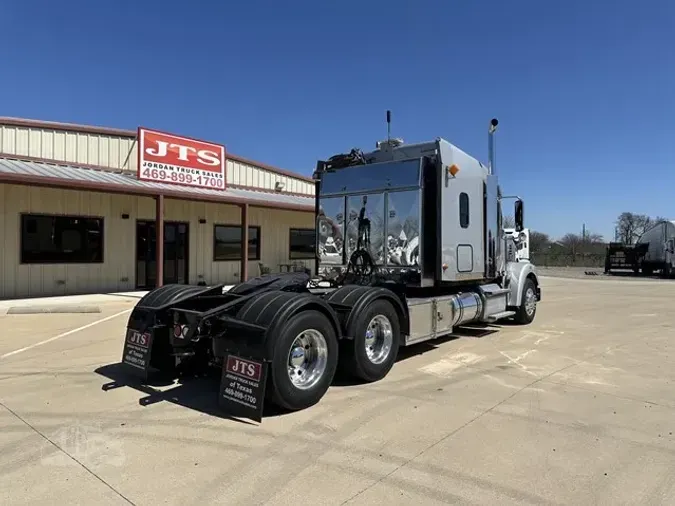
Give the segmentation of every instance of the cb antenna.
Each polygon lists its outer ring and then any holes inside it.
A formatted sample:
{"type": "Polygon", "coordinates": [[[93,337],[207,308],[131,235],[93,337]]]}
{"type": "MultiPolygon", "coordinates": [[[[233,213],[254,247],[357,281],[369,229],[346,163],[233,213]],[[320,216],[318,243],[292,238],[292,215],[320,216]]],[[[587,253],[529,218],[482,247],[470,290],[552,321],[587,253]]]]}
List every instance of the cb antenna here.
{"type": "Polygon", "coordinates": [[[387,129],[387,143],[390,144],[391,124],[391,111],[387,109],[386,113],[387,129]]]}

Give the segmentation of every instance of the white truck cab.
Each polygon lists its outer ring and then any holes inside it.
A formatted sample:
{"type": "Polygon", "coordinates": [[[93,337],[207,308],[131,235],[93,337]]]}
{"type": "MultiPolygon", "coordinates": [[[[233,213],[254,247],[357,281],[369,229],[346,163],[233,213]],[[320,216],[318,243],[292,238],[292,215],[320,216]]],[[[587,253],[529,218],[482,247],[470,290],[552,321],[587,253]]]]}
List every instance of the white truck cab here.
{"type": "Polygon", "coordinates": [[[525,228],[518,233],[515,228],[503,228],[506,242],[506,253],[508,261],[523,262],[530,262],[530,232],[528,228],[525,228]]]}

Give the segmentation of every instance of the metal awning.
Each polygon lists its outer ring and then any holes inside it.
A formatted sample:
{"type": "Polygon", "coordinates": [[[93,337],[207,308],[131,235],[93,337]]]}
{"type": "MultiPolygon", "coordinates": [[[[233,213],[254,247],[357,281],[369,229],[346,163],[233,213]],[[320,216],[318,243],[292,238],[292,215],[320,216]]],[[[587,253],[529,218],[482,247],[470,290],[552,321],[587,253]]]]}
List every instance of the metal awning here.
{"type": "Polygon", "coordinates": [[[224,190],[217,190],[143,181],[138,180],[135,174],[79,167],[75,165],[50,163],[7,158],[0,158],[0,183],[40,186],[154,197],[160,195],[169,198],[232,204],[248,204],[252,206],[303,211],[314,211],[314,198],[310,196],[291,195],[269,191],[260,191],[231,188],[224,190]]]}

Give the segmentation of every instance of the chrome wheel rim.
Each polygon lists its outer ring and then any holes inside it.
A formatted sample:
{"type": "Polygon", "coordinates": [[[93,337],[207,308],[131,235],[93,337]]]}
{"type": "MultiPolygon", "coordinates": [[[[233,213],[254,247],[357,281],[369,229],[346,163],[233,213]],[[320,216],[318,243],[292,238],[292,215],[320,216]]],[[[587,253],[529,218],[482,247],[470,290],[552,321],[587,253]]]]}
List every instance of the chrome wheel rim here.
{"type": "Polygon", "coordinates": [[[365,348],[368,359],[374,364],[380,364],[386,360],[390,353],[393,342],[393,336],[392,325],[388,318],[382,315],[377,315],[370,321],[366,330],[365,341],[365,348]]]}
{"type": "Polygon", "coordinates": [[[289,350],[287,365],[287,370],[289,378],[294,386],[299,389],[304,390],[314,387],[322,378],[327,366],[328,348],[326,340],[322,333],[314,329],[308,329],[299,334],[295,339],[289,350]]]}
{"type": "Polygon", "coordinates": [[[533,288],[527,288],[525,296],[525,309],[528,316],[532,316],[534,314],[536,307],[536,296],[533,288]]]}

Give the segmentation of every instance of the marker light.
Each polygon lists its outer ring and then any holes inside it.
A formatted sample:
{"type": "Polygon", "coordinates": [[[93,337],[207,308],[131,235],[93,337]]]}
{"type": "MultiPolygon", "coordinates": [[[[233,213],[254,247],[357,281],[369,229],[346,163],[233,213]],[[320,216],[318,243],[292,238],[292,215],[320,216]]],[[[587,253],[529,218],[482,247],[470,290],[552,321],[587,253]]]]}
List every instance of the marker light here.
{"type": "Polygon", "coordinates": [[[460,170],[458,166],[454,164],[447,168],[449,174],[454,177],[456,176],[456,175],[460,170]]]}

